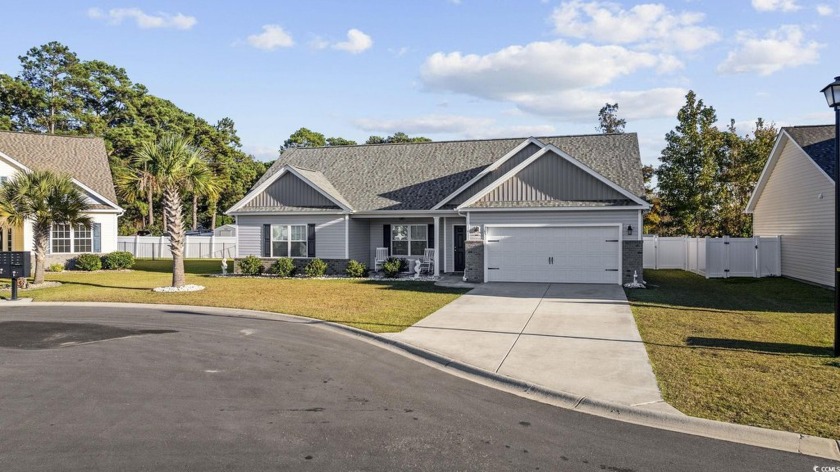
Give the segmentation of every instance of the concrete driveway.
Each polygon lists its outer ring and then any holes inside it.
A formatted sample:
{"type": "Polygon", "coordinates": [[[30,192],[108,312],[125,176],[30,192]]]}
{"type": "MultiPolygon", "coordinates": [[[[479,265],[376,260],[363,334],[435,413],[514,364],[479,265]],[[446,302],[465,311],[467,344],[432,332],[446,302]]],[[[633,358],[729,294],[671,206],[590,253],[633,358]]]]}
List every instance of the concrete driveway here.
{"type": "Polygon", "coordinates": [[[481,368],[557,390],[597,399],[663,411],[678,412],[663,401],[623,289],[617,285],[510,283],[492,283],[480,286],[402,332],[391,336],[397,339],[481,368]]]}

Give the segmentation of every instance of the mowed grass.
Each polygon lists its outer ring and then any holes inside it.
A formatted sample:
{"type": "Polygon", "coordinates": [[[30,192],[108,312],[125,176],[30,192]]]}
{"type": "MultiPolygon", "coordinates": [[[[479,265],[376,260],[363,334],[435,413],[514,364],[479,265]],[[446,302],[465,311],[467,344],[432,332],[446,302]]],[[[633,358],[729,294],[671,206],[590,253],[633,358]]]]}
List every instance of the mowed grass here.
{"type": "Polygon", "coordinates": [[[646,271],[645,276],[649,290],[626,290],[634,314],[665,400],[686,414],[712,419],[840,439],[840,361],[832,356],[833,330],[833,291],[781,278],[749,279],[707,279],[685,271],[646,271]]]}
{"type": "MultiPolygon", "coordinates": [[[[140,260],[131,271],[105,271],[90,273],[75,271],[47,274],[47,280],[62,282],[59,287],[22,291],[19,296],[32,298],[37,301],[119,302],[192,305],[249,309],[305,316],[344,324],[379,333],[400,331],[422,319],[463,294],[466,290],[437,287],[431,282],[397,282],[342,279],[323,280],[303,279],[249,278],[233,277],[227,278],[211,277],[207,274],[220,274],[220,260],[186,260],[187,283],[206,286],[204,291],[180,293],[154,293],[151,288],[171,285],[171,261],[154,261],[140,260]]],[[[8,289],[0,295],[9,297],[8,289]]]]}

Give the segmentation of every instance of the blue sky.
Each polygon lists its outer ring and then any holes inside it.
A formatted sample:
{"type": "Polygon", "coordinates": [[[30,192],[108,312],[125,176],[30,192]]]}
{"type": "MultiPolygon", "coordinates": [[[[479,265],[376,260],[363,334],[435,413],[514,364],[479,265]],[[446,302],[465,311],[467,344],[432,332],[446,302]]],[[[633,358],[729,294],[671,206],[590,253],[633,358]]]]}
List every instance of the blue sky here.
{"type": "Polygon", "coordinates": [[[654,164],[689,88],[717,110],[722,125],[734,118],[744,134],[758,116],[779,125],[832,123],[833,116],[818,91],[840,73],[836,27],[840,17],[840,0],[799,0],[673,1],[658,3],[521,0],[379,0],[242,1],[235,3],[208,1],[116,1],[64,2],[44,0],[37,2],[7,2],[3,9],[14,22],[4,22],[4,39],[0,46],[0,71],[14,75],[20,70],[17,58],[29,48],[54,40],[65,43],[83,59],[100,59],[124,67],[134,81],[145,84],[150,91],[212,122],[229,115],[235,121],[246,150],[263,159],[273,159],[282,141],[300,126],[362,142],[370,135],[386,135],[397,131],[428,136],[435,140],[595,133],[598,109],[606,102],[619,102],[621,116],[628,120],[627,130],[639,133],[644,162],[654,164]]]}

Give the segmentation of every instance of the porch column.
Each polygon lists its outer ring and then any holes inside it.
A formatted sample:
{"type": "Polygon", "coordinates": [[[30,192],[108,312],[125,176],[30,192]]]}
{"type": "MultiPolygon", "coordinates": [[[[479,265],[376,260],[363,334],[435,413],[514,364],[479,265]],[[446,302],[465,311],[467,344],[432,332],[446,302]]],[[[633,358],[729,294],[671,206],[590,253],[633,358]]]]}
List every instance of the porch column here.
{"type": "Polygon", "coordinates": [[[436,277],[440,275],[439,258],[439,252],[440,241],[439,234],[440,236],[439,227],[439,223],[440,217],[435,215],[434,220],[434,232],[435,240],[438,241],[435,245],[434,260],[434,274],[436,277]]]}

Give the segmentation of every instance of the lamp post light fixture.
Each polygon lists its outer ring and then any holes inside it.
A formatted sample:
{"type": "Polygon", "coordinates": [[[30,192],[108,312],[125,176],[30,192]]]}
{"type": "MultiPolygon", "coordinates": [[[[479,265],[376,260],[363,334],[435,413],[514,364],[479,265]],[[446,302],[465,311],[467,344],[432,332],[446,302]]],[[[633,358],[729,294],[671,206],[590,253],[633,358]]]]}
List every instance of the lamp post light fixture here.
{"type": "Polygon", "coordinates": [[[828,106],[834,109],[835,113],[834,160],[834,171],[833,176],[835,191],[835,271],[835,289],[834,344],[833,352],[835,357],[840,357],[840,75],[833,82],[824,87],[821,91],[825,96],[828,106]]]}

